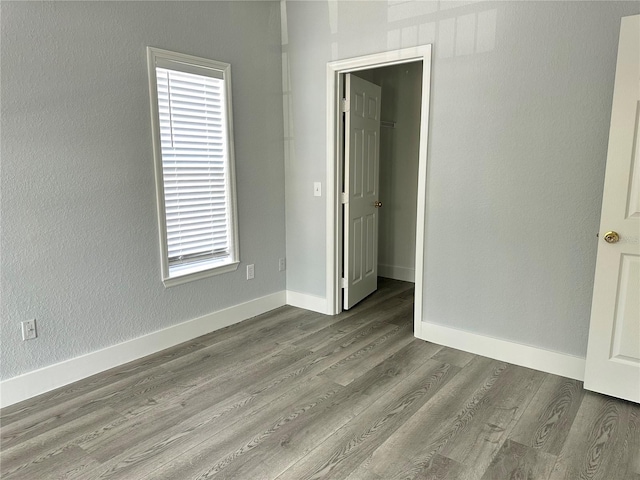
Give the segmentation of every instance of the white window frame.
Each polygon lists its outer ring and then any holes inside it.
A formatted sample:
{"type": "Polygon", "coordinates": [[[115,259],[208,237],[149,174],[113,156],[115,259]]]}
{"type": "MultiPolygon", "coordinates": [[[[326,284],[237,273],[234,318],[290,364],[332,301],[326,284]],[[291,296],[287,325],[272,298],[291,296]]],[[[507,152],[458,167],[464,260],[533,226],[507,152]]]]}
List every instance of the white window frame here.
{"type": "Polygon", "coordinates": [[[166,287],[185,283],[191,281],[236,270],[240,262],[236,193],[231,84],[231,66],[225,63],[147,46],[147,58],[151,113],[158,221],[161,258],[162,281],[166,287]],[[205,71],[212,71],[217,78],[223,77],[226,100],[225,111],[226,115],[227,165],[226,191],[228,203],[228,231],[229,255],[222,259],[218,258],[195,261],[186,265],[170,267],[169,263],[162,155],[156,70],[157,66],[183,72],[207,75],[205,71]]]}

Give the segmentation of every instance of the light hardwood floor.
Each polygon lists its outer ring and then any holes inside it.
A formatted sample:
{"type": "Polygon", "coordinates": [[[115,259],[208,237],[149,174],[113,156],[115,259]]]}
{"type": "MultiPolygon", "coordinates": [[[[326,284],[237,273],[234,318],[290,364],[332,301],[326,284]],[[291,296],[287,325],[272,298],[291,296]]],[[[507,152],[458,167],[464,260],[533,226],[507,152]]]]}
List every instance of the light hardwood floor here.
{"type": "Polygon", "coordinates": [[[202,479],[206,478],[299,480],[316,478],[361,480],[426,479],[452,480],[565,479],[640,480],[640,406],[583,390],[582,383],[416,340],[412,334],[413,284],[382,279],[377,292],[355,308],[333,318],[291,307],[284,307],[176,347],[1,410],[0,476],[4,479],[202,479]]]}

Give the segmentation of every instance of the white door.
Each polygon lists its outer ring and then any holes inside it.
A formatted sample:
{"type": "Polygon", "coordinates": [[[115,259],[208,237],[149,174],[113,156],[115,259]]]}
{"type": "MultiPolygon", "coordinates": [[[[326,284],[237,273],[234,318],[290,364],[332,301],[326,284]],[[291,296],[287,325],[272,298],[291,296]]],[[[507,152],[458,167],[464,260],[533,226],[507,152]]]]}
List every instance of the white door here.
{"type": "Polygon", "coordinates": [[[622,18],[616,71],[603,200],[598,246],[595,278],[585,375],[585,388],[602,393],[640,403],[640,143],[640,15],[622,18]]]}
{"type": "Polygon", "coordinates": [[[344,194],[344,249],[343,268],[344,282],[343,303],[344,309],[349,309],[377,289],[378,223],[379,193],[378,189],[379,177],[379,154],[381,87],[347,73],[346,79],[345,149],[344,194]]]}

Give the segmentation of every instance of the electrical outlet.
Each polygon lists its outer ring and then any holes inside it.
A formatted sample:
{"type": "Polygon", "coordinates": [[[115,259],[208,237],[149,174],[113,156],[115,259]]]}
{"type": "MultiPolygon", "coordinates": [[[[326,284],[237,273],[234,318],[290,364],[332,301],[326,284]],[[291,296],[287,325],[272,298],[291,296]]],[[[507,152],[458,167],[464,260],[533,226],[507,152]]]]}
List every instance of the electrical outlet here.
{"type": "Polygon", "coordinates": [[[254,278],[254,272],[255,274],[254,268],[254,264],[250,264],[248,265],[247,266],[247,280],[255,279],[254,278]]]}
{"type": "Polygon", "coordinates": [[[279,271],[284,271],[286,268],[286,262],[285,258],[280,258],[279,261],[279,271]]]}
{"type": "Polygon", "coordinates": [[[35,319],[25,321],[21,322],[22,333],[22,337],[23,341],[37,338],[36,323],[35,319]]]}

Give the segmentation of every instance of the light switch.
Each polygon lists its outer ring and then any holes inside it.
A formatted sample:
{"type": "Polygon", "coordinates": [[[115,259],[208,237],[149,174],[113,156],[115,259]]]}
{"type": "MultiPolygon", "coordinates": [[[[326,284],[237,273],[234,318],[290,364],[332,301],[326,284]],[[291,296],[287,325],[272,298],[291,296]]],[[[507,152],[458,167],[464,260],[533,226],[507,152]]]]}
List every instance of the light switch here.
{"type": "Polygon", "coordinates": [[[314,196],[319,197],[323,196],[322,195],[321,182],[314,182],[314,196]]]}

